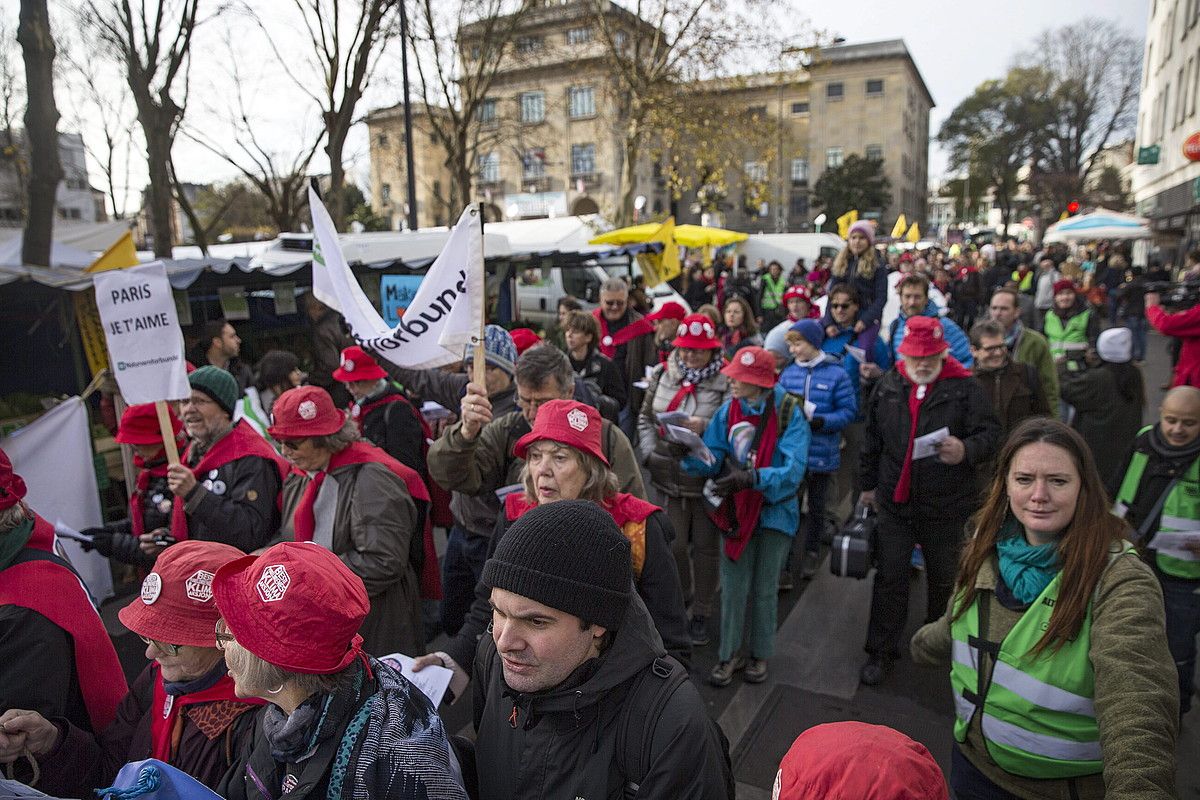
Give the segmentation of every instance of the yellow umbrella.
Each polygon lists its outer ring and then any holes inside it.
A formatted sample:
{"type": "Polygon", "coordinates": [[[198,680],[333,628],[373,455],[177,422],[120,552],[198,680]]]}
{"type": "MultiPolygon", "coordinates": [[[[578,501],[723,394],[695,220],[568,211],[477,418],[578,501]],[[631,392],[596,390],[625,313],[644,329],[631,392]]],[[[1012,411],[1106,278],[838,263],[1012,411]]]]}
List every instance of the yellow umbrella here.
{"type": "MultiPolygon", "coordinates": [[[[688,224],[674,226],[674,239],[676,244],[690,248],[730,245],[748,239],[748,234],[729,230],[688,224]]],[[[652,241],[665,223],[648,223],[639,225],[618,229],[592,239],[589,244],[610,244],[617,245],[652,241]]],[[[674,218],[670,217],[666,222],[674,225],[674,218]]]]}

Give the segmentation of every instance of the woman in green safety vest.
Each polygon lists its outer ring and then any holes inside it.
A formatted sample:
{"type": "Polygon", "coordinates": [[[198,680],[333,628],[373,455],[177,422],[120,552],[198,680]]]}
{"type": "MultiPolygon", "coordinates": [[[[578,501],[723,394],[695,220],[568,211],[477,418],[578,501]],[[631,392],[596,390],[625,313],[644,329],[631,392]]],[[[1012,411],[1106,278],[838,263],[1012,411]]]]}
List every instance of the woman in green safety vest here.
{"type": "Polygon", "coordinates": [[[998,460],[998,468],[962,558],[955,593],[943,618],[918,630],[910,648],[919,663],[951,663],[950,677],[957,715],[950,784],[957,800],[992,798],[1174,798],[1178,701],[1175,671],[1166,641],[1162,596],[1153,573],[1127,541],[1128,526],[1112,514],[1089,449],[1078,433],[1054,419],[1030,418],[1012,432],[998,460]]]}
{"type": "Polygon", "coordinates": [[[1073,281],[1064,278],[1053,283],[1054,305],[1044,318],[1043,331],[1049,344],[1051,354],[1056,360],[1073,357],[1082,357],[1089,344],[1094,347],[1100,331],[1099,318],[1077,292],[1073,281]]]}
{"type": "Polygon", "coordinates": [[[783,295],[789,284],[788,278],[783,274],[783,268],[779,261],[773,260],[767,265],[767,271],[761,275],[761,290],[759,307],[762,311],[763,320],[762,329],[769,330],[781,321],[787,313],[784,304],[783,295]]]}

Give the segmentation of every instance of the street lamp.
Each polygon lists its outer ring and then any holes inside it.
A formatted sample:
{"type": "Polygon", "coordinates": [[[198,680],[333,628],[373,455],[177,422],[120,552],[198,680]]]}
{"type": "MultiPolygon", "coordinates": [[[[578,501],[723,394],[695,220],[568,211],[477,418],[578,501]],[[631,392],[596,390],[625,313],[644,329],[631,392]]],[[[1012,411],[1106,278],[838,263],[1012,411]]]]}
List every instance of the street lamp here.
{"type": "Polygon", "coordinates": [[[634,222],[638,221],[641,212],[646,205],[647,199],[644,195],[638,195],[634,201],[634,222]]]}
{"type": "Polygon", "coordinates": [[[827,220],[827,217],[825,213],[821,213],[814,219],[814,223],[817,233],[820,233],[823,225],[827,220]]]}

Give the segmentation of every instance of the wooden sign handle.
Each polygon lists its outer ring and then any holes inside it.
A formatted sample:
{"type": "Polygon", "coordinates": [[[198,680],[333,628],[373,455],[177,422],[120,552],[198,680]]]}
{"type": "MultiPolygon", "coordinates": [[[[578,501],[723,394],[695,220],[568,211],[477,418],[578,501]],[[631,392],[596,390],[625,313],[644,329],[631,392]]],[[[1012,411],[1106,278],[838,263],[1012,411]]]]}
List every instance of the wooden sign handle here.
{"type": "Polygon", "coordinates": [[[155,401],[155,406],[161,434],[168,460],[169,465],[176,465],[180,463],[175,433],[172,427],[166,401],[155,401]]]}

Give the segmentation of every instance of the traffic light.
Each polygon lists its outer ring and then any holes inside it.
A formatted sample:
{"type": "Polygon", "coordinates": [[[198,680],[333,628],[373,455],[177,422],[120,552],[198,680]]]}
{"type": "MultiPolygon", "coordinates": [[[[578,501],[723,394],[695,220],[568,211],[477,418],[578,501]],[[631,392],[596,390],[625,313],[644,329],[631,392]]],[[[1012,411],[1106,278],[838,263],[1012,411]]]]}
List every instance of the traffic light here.
{"type": "Polygon", "coordinates": [[[1080,202],[1073,200],[1067,204],[1067,211],[1069,215],[1074,215],[1078,213],[1080,209],[1080,202]]]}

